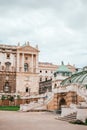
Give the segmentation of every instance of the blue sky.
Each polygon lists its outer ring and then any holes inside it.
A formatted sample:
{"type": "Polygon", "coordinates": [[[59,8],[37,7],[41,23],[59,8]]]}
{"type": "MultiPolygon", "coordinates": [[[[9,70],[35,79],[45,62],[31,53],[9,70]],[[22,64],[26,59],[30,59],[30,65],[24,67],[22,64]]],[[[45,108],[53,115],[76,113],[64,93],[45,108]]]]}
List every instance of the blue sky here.
{"type": "Polygon", "coordinates": [[[23,45],[26,41],[30,41],[30,45],[34,46],[38,44],[40,52],[39,60],[45,62],[51,62],[57,64],[61,64],[61,61],[64,61],[65,64],[69,63],[73,65],[74,63],[76,67],[82,67],[87,65],[87,13],[87,0],[14,0],[0,0],[0,44],[11,44],[15,45],[19,42],[23,45]]]}

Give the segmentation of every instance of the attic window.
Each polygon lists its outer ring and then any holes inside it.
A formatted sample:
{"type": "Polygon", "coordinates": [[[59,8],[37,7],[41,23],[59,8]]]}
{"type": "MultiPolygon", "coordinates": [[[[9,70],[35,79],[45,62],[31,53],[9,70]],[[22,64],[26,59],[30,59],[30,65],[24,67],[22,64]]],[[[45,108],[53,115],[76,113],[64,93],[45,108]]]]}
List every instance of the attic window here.
{"type": "Polygon", "coordinates": [[[10,55],[11,54],[7,53],[7,59],[10,59],[10,55]]]}

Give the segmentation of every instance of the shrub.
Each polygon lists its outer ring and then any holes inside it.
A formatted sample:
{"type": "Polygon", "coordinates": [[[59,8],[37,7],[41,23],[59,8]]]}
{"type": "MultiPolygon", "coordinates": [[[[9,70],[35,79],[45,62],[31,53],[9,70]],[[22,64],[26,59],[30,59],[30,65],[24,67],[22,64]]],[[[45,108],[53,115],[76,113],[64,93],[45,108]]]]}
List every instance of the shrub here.
{"type": "Polygon", "coordinates": [[[7,99],[9,99],[9,101],[13,102],[14,100],[14,96],[11,96],[7,99]]]}
{"type": "Polygon", "coordinates": [[[86,117],[85,122],[87,125],[87,119],[86,117]]]}
{"type": "Polygon", "coordinates": [[[77,120],[73,122],[69,122],[75,124],[84,125],[84,122],[78,119],[77,120]]]}
{"type": "Polygon", "coordinates": [[[21,99],[19,94],[18,96],[17,94],[17,99],[21,99]]]}
{"type": "Polygon", "coordinates": [[[79,124],[84,124],[84,122],[80,120],[76,120],[76,122],[74,123],[79,124]]]}
{"type": "Polygon", "coordinates": [[[2,95],[1,99],[2,101],[6,99],[5,95],[2,95]]]}

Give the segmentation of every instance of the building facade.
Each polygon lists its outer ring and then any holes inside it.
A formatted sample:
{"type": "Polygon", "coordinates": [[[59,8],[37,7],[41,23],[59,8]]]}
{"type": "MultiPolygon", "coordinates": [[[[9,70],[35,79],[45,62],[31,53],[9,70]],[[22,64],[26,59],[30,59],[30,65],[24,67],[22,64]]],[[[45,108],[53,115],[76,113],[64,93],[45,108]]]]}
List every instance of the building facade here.
{"type": "Polygon", "coordinates": [[[1,81],[0,88],[0,92],[3,93],[20,93],[21,95],[25,95],[38,94],[39,83],[38,66],[38,55],[39,51],[37,47],[35,48],[31,47],[29,44],[29,42],[28,42],[23,46],[19,46],[21,45],[16,46],[4,45],[0,45],[0,83],[1,81]]]}
{"type": "Polygon", "coordinates": [[[16,92],[16,46],[11,46],[7,45],[9,46],[4,45],[0,45],[0,93],[4,93],[2,92],[8,93],[12,93],[16,92]]]}
{"type": "MultiPolygon", "coordinates": [[[[52,84],[53,76],[56,71],[60,66],[59,65],[55,65],[51,63],[43,62],[39,62],[39,53],[38,46],[34,47],[32,47],[28,42],[21,46],[18,42],[18,46],[10,45],[0,45],[0,93],[18,93],[21,95],[25,96],[29,96],[33,94],[36,95],[34,94],[42,93],[48,91],[45,89],[51,90],[52,88],[52,84]]],[[[70,70],[74,72],[75,69],[76,68],[68,64],[68,66],[67,66],[70,70]]]]}
{"type": "Polygon", "coordinates": [[[55,65],[51,63],[45,62],[39,62],[39,81],[41,82],[49,80],[51,80],[54,72],[55,72],[58,67],[58,65],[55,65]]]}

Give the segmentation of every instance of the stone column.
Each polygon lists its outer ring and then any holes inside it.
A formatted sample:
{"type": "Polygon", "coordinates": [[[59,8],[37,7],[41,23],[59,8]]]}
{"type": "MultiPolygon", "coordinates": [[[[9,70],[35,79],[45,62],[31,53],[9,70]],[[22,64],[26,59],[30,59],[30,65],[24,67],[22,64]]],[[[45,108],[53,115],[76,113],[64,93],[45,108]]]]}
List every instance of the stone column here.
{"type": "Polygon", "coordinates": [[[38,73],[38,53],[36,56],[36,73],[38,73]]]}
{"type": "Polygon", "coordinates": [[[31,72],[33,72],[33,55],[32,53],[31,65],[31,72]]]}
{"type": "Polygon", "coordinates": [[[24,53],[22,53],[22,72],[24,72],[24,53]]]}
{"type": "Polygon", "coordinates": [[[18,55],[20,55],[17,51],[17,72],[19,72],[19,61],[20,63],[19,59],[20,61],[20,56],[18,55]]]}

